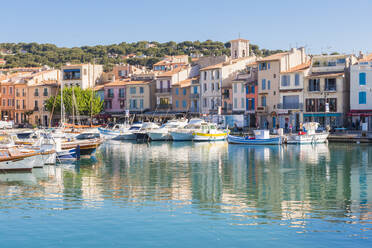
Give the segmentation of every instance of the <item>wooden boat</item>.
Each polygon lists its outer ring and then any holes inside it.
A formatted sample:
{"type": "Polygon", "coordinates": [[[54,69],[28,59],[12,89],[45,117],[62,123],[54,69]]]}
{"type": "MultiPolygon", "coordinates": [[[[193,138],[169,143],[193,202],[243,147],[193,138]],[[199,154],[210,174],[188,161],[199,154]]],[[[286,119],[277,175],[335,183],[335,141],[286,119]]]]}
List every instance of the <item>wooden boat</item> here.
{"type": "Polygon", "coordinates": [[[255,145],[278,145],[282,144],[282,138],[280,137],[270,137],[269,132],[269,130],[254,130],[255,137],[248,137],[250,136],[243,137],[228,135],[228,143],[230,144],[234,144],[255,145]]]}
{"type": "Polygon", "coordinates": [[[67,142],[63,142],[61,145],[62,150],[67,150],[75,148],[78,146],[80,147],[80,155],[90,155],[95,152],[98,147],[103,143],[103,140],[99,138],[98,139],[94,139],[78,140],[71,141],[67,142]]]}
{"type": "Polygon", "coordinates": [[[15,148],[10,148],[6,149],[1,149],[0,152],[0,172],[13,172],[22,171],[31,172],[31,171],[35,164],[40,158],[41,152],[32,150],[26,150],[15,148]]]}

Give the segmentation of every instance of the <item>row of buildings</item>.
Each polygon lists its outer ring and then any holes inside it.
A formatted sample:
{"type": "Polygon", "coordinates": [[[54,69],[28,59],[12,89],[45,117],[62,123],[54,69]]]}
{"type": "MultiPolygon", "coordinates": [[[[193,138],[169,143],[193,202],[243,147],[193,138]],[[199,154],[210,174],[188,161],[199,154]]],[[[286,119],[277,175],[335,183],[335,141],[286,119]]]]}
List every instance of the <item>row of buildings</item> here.
{"type": "Polygon", "coordinates": [[[319,122],[322,126],[359,128],[363,123],[372,129],[372,64],[372,56],[345,54],[308,56],[304,48],[294,48],[289,51],[261,58],[250,53],[248,39],[231,40],[231,56],[211,56],[192,59],[185,55],[167,57],[155,64],[151,70],[146,68],[129,65],[116,65],[112,72],[104,73],[101,65],[84,64],[63,66],[60,70],[45,70],[38,72],[23,71],[8,75],[3,75],[1,79],[1,117],[14,120],[19,123],[27,120],[32,123],[45,125],[51,118],[45,111],[41,111],[44,99],[36,99],[36,89],[48,96],[57,90],[59,81],[64,87],[79,86],[83,88],[94,88],[104,102],[104,115],[112,117],[122,117],[127,110],[131,113],[151,115],[203,115],[226,124],[250,127],[273,128],[299,128],[301,122],[314,121],[319,122]],[[44,75],[42,79],[36,77],[44,75]],[[25,90],[25,96],[21,94],[25,90]]]}

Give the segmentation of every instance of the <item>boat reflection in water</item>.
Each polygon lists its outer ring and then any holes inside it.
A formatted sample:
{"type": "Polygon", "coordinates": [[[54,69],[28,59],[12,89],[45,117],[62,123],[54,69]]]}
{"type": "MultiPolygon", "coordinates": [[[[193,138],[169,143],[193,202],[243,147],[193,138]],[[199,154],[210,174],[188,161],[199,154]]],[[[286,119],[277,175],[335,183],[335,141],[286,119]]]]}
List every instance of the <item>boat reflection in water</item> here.
{"type": "MultiPolygon", "coordinates": [[[[139,144],[133,142],[111,141],[104,144],[98,149],[97,160],[79,166],[79,170],[70,170],[60,167],[45,167],[43,171],[35,175],[37,187],[18,187],[18,191],[28,201],[24,208],[51,209],[74,209],[78,215],[91,213],[78,209],[101,208],[103,211],[95,211],[92,219],[86,218],[86,224],[95,225],[97,219],[106,219],[101,225],[113,232],[112,223],[129,223],[148,233],[161,226],[166,232],[158,234],[163,238],[173,243],[173,239],[169,236],[168,232],[182,233],[185,229],[192,237],[203,236],[198,242],[205,245],[212,240],[204,234],[213,227],[221,238],[229,240],[229,232],[243,232],[234,239],[236,246],[241,246],[247,241],[243,236],[250,233],[252,242],[263,233],[278,240],[290,240],[302,233],[307,232],[306,236],[299,236],[309,244],[322,233],[332,233],[332,241],[349,244],[356,239],[363,240],[372,236],[368,229],[372,227],[372,146],[363,146],[322,144],[306,146],[250,146],[230,145],[226,143],[158,142],[139,144]],[[32,201],[36,195],[38,200],[32,201]]],[[[0,207],[6,202],[8,207],[18,208],[17,196],[13,192],[12,183],[0,183],[0,207]]],[[[76,215],[72,212],[66,217],[68,221],[75,221],[76,215]]],[[[177,242],[186,241],[185,235],[177,235],[177,242]]],[[[89,236],[97,230],[85,229],[89,236]]],[[[264,244],[271,244],[266,237],[261,239],[264,244]]],[[[128,234],[128,229],[120,229],[121,234],[128,234]]]]}

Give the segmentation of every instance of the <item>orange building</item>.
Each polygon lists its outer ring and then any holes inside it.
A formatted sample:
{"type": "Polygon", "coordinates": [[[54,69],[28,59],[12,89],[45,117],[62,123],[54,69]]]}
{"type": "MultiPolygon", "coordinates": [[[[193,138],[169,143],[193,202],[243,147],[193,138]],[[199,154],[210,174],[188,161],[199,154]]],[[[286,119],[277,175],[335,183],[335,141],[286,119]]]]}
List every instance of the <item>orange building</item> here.
{"type": "Polygon", "coordinates": [[[14,90],[14,83],[12,82],[2,82],[1,85],[1,120],[14,120],[15,98],[14,90]]]}
{"type": "Polygon", "coordinates": [[[14,119],[15,123],[19,124],[20,123],[24,123],[26,119],[27,111],[30,111],[27,107],[27,99],[28,95],[27,92],[28,90],[27,83],[25,82],[14,83],[15,93],[15,102],[14,115],[14,119]]]}

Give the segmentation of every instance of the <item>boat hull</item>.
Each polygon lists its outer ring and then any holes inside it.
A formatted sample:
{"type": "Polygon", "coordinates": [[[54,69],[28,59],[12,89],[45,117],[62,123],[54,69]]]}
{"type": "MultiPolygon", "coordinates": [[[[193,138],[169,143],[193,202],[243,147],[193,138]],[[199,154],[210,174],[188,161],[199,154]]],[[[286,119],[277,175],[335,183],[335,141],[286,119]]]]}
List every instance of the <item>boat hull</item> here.
{"type": "Polygon", "coordinates": [[[193,141],[225,141],[227,138],[228,134],[226,133],[217,133],[213,134],[205,133],[199,133],[197,132],[193,134],[193,141]]]}
{"type": "Polygon", "coordinates": [[[148,135],[152,141],[163,141],[172,140],[172,136],[167,132],[166,133],[154,132],[149,132],[148,135]]]}
{"type": "Polygon", "coordinates": [[[136,140],[136,135],[132,133],[126,133],[118,135],[111,139],[116,140],[136,140]]]}
{"type": "Polygon", "coordinates": [[[0,162],[0,173],[9,172],[31,172],[34,166],[38,160],[39,159],[39,155],[34,155],[36,156],[32,156],[19,159],[16,159],[8,161],[4,161],[0,162]]]}
{"type": "Polygon", "coordinates": [[[175,141],[191,141],[193,140],[193,136],[192,132],[188,133],[189,132],[171,132],[172,140],[175,141]]]}
{"type": "Polygon", "coordinates": [[[318,134],[313,134],[309,135],[305,134],[306,135],[301,135],[289,136],[287,140],[287,144],[315,144],[326,143],[329,134],[327,133],[320,133],[318,134]]]}
{"type": "Polygon", "coordinates": [[[253,145],[278,145],[282,144],[282,138],[280,137],[271,138],[267,139],[250,139],[245,137],[241,137],[229,135],[228,138],[228,143],[230,144],[234,144],[253,145]]]}

